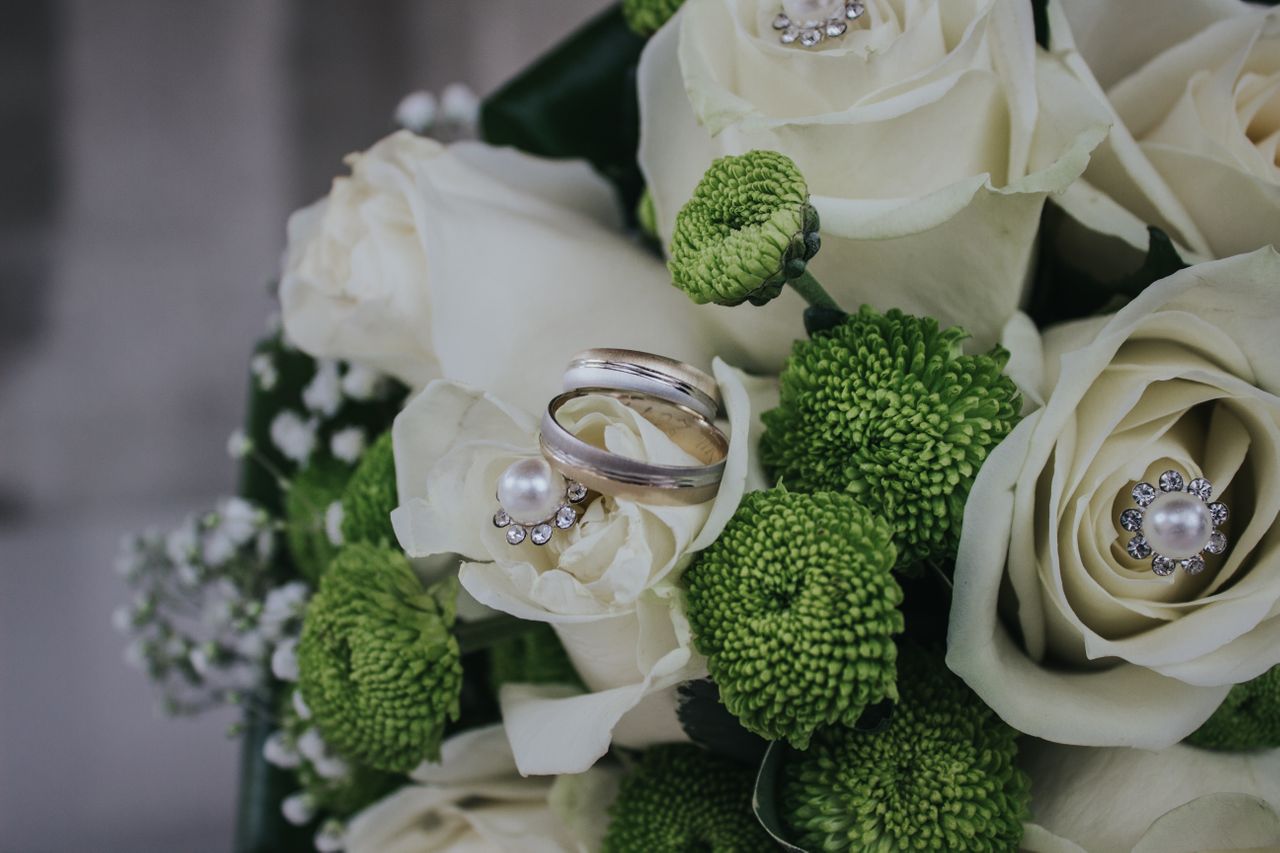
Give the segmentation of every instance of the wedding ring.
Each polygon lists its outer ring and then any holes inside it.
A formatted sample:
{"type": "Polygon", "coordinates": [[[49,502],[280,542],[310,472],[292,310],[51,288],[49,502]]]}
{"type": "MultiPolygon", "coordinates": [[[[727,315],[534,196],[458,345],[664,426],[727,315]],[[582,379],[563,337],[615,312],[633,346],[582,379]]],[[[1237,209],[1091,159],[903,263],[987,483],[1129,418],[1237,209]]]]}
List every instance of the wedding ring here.
{"type": "Polygon", "coordinates": [[[708,417],[691,407],[648,393],[616,388],[584,387],[568,391],[552,399],[543,415],[539,440],[543,454],[563,476],[599,493],[656,505],[688,505],[701,503],[716,497],[724,470],[729,441],[708,417]],[[621,456],[591,445],[569,432],[558,420],[557,413],[564,404],[573,399],[595,395],[614,398],[635,411],[667,434],[673,442],[702,463],[696,466],[676,466],[653,464],[621,456]]]}
{"type": "Polygon", "coordinates": [[[611,348],[593,348],[581,352],[573,357],[564,373],[562,390],[571,391],[587,388],[609,388],[635,392],[660,398],[693,410],[708,420],[715,420],[720,408],[720,394],[715,379],[701,370],[674,359],[639,351],[611,348]]]}

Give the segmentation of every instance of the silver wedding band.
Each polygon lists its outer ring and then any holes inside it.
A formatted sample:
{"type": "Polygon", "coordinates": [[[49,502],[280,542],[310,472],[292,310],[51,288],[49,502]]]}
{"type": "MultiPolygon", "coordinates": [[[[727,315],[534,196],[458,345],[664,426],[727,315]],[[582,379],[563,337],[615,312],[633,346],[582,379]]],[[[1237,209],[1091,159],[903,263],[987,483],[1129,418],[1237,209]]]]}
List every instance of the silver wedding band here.
{"type": "Polygon", "coordinates": [[[594,348],[580,352],[572,358],[563,376],[563,391],[571,391],[587,388],[604,388],[637,392],[666,400],[693,410],[709,421],[714,421],[720,409],[721,403],[718,385],[713,377],[694,367],[674,359],[640,351],[612,348],[594,348]]]}
{"type": "MultiPolygon", "coordinates": [[[[710,500],[716,496],[723,475],[729,440],[703,411],[666,397],[626,388],[596,386],[574,388],[554,398],[543,414],[539,441],[544,457],[565,477],[599,493],[656,505],[692,505],[710,500]],[[614,398],[635,411],[670,437],[674,443],[703,464],[695,466],[673,466],[648,463],[615,454],[587,443],[571,433],[558,421],[557,412],[568,401],[587,396],[604,396],[614,398]]],[[[621,375],[619,371],[607,368],[609,375],[621,375]]]]}

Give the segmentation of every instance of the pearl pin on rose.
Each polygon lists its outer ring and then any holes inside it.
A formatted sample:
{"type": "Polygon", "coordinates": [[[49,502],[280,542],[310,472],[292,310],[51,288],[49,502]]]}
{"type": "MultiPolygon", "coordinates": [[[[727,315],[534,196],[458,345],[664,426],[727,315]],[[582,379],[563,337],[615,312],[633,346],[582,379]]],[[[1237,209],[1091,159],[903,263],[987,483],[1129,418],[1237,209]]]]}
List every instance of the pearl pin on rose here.
{"type": "Polygon", "coordinates": [[[1134,534],[1125,546],[1128,554],[1136,560],[1151,559],[1151,569],[1157,576],[1168,577],[1180,566],[1190,575],[1200,574],[1206,567],[1204,554],[1220,554],[1227,548],[1227,536],[1217,528],[1226,522],[1229,513],[1225,503],[1211,502],[1213,488],[1207,479],[1196,477],[1188,483],[1178,471],[1168,470],[1159,476],[1159,489],[1149,483],[1139,482],[1130,493],[1138,507],[1126,509],[1119,516],[1120,528],[1134,534]]]}

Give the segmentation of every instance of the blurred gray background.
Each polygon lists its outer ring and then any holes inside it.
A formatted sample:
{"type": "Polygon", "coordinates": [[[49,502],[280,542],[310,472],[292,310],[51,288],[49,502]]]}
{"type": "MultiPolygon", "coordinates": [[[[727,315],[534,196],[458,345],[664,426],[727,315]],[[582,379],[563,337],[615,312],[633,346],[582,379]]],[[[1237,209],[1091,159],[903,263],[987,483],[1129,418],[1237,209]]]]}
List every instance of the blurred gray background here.
{"type": "Polygon", "coordinates": [[[241,419],[247,354],[262,331],[288,212],[324,193],[344,153],[366,147],[392,128],[391,116],[402,94],[463,80],[483,95],[606,4],[603,0],[346,0],[74,0],[4,4],[0,33],[0,537],[0,853],[47,851],[225,851],[231,847],[238,746],[224,734],[235,713],[172,721],[157,714],[144,676],[122,663],[123,638],[110,628],[110,613],[127,595],[110,565],[121,533],[153,524],[169,525],[233,488],[233,467],[224,454],[225,438],[241,419]]]}

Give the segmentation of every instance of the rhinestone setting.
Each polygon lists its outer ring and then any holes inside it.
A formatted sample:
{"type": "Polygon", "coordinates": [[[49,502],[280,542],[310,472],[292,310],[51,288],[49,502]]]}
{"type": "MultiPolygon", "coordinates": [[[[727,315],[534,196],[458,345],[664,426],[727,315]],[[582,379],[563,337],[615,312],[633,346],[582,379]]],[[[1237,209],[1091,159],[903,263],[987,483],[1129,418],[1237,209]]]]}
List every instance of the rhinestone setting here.
{"type": "Polygon", "coordinates": [[[589,491],[583,484],[560,477],[563,487],[563,497],[550,516],[530,522],[516,520],[501,504],[492,517],[493,527],[505,530],[505,539],[510,546],[517,546],[529,541],[538,546],[546,545],[553,537],[556,530],[568,530],[575,525],[581,516],[577,506],[586,500],[589,491]]]}
{"type": "Polygon", "coordinates": [[[1219,529],[1230,516],[1227,507],[1220,502],[1211,502],[1213,488],[1209,480],[1199,477],[1187,481],[1180,471],[1167,470],[1158,477],[1158,487],[1142,481],[1133,487],[1130,495],[1137,507],[1124,509],[1117,518],[1120,529],[1132,535],[1124,547],[1131,558],[1141,561],[1149,559],[1153,573],[1160,577],[1171,577],[1179,567],[1189,575],[1199,574],[1206,569],[1205,555],[1219,555],[1227,549],[1227,535],[1219,529]]]}
{"type": "Polygon", "coordinates": [[[852,24],[860,21],[866,15],[866,4],[857,0],[847,0],[847,2],[818,4],[813,12],[782,11],[772,20],[772,28],[778,33],[779,41],[785,45],[797,44],[806,48],[813,48],[828,40],[839,39],[846,34],[852,24]]]}

